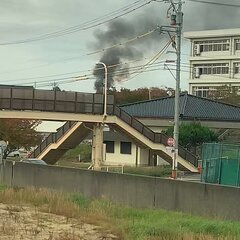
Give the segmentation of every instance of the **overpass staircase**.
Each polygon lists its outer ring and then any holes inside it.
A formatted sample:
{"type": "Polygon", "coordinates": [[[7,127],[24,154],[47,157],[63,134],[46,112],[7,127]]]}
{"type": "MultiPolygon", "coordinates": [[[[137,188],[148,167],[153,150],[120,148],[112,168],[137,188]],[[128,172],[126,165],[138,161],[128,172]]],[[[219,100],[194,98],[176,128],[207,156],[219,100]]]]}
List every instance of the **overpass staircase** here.
{"type": "MultiPolygon", "coordinates": [[[[108,125],[113,129],[125,135],[140,146],[151,149],[153,153],[157,154],[167,162],[172,163],[172,159],[171,154],[166,150],[167,142],[168,137],[162,133],[156,133],[126,112],[119,107],[114,106],[113,114],[105,118],[104,123],[108,125]]],[[[93,122],[81,122],[67,121],[56,133],[52,133],[36,148],[31,157],[39,158],[45,160],[47,163],[52,164],[56,163],[58,160],[66,151],[75,147],[89,134],[94,124],[93,122]]],[[[181,168],[193,172],[197,172],[198,161],[196,156],[183,147],[179,146],[178,162],[181,168]]]]}
{"type": "Polygon", "coordinates": [[[90,131],[91,125],[92,124],[86,124],[82,122],[67,121],[62,127],[60,127],[56,133],[50,133],[47,138],[42,141],[40,145],[34,150],[30,157],[42,159],[49,164],[53,164],[57,162],[62,155],[67,151],[74,148],[82,141],[86,138],[90,131]]]}

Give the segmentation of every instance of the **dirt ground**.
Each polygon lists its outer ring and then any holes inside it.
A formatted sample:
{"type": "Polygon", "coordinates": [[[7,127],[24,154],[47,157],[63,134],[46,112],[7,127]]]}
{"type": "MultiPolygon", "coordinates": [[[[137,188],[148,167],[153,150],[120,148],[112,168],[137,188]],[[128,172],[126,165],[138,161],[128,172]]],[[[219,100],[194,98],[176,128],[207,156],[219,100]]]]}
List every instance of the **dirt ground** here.
{"type": "Polygon", "coordinates": [[[40,212],[37,208],[23,207],[16,206],[3,204],[0,203],[0,240],[28,240],[32,239],[37,240],[79,240],[77,239],[86,240],[97,240],[101,239],[110,240],[116,239],[118,238],[111,234],[106,234],[102,233],[99,227],[83,223],[78,220],[74,219],[68,219],[65,217],[47,213],[40,212]]]}

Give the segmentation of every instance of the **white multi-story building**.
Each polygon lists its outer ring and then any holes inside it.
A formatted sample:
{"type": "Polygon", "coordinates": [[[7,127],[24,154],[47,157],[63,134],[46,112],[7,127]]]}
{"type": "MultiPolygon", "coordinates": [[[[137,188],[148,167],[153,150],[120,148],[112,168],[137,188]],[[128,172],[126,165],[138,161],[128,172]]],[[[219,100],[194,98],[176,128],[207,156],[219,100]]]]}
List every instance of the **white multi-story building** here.
{"type": "Polygon", "coordinates": [[[202,97],[209,97],[214,91],[219,90],[219,86],[228,86],[236,89],[240,88],[240,29],[224,29],[220,30],[197,31],[189,32],[185,32],[183,36],[191,41],[190,66],[189,90],[190,94],[202,97]]]}

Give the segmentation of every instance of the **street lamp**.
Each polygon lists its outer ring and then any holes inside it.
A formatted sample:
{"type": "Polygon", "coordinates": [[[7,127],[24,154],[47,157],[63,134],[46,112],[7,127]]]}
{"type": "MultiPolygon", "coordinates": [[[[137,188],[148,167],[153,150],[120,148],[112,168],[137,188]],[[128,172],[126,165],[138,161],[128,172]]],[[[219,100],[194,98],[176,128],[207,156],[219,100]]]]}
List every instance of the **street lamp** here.
{"type": "Polygon", "coordinates": [[[107,115],[107,81],[108,83],[107,74],[107,67],[105,63],[101,62],[97,62],[96,64],[100,64],[104,66],[105,71],[104,86],[104,112],[103,114],[105,118],[107,115]]]}

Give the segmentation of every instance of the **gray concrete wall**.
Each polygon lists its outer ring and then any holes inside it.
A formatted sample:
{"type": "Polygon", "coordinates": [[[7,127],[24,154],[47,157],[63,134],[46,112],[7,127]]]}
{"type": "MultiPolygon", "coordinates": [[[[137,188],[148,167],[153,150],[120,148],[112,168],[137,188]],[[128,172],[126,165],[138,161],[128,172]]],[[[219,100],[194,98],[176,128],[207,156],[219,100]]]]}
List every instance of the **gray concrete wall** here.
{"type": "Polygon", "coordinates": [[[4,183],[9,186],[25,187],[27,186],[42,187],[64,191],[78,193],[90,198],[103,198],[108,199],[114,202],[136,207],[155,208],[160,208],[170,210],[175,210],[202,216],[213,217],[232,220],[240,220],[240,206],[238,202],[240,198],[240,188],[199,183],[178,181],[167,179],[111,173],[101,172],[96,172],[88,170],[39,165],[34,165],[26,163],[17,163],[12,167],[11,162],[7,162],[4,173],[4,183]]]}
{"type": "Polygon", "coordinates": [[[13,162],[9,161],[4,161],[3,164],[0,165],[0,175],[1,183],[4,185],[8,186],[12,186],[13,172],[13,162]]]}

